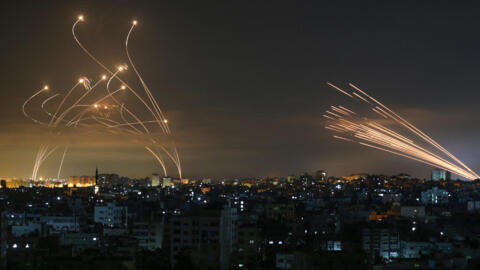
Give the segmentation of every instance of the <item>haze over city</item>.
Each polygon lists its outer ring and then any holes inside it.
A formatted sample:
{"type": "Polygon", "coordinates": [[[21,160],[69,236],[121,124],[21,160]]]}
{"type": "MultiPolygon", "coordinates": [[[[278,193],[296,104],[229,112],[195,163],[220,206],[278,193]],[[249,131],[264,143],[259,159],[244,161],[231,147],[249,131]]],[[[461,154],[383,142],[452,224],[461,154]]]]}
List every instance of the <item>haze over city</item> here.
{"type": "MultiPolygon", "coordinates": [[[[476,7],[465,4],[397,2],[339,3],[306,2],[293,5],[287,2],[270,3],[223,3],[124,1],[120,3],[90,1],[76,2],[56,2],[55,7],[34,2],[28,4],[8,3],[9,12],[2,17],[2,84],[0,150],[0,176],[30,178],[38,145],[51,140],[51,133],[32,122],[21,113],[22,102],[45,84],[59,92],[70,87],[81,76],[95,78],[103,73],[76,45],[70,33],[71,26],[79,14],[85,15],[85,21],[76,31],[86,47],[111,67],[127,63],[123,50],[123,40],[133,19],[140,21],[129,46],[136,64],[169,121],[186,177],[215,177],[282,176],[327,169],[330,175],[340,176],[361,172],[395,174],[403,172],[422,178],[428,178],[432,167],[361,146],[335,140],[324,128],[323,111],[333,104],[342,104],[343,98],[326,84],[328,80],[342,86],[352,82],[362,87],[421,129],[474,169],[480,167],[475,150],[480,146],[474,135],[478,132],[476,102],[478,98],[476,70],[478,39],[473,33],[477,27],[476,7]]],[[[90,175],[97,165],[103,172],[114,172],[124,176],[139,177],[162,171],[155,159],[136,141],[105,133],[77,128],[65,132],[56,142],[71,144],[63,166],[63,175],[90,175]]],[[[38,176],[55,177],[58,169],[60,151],[44,162],[38,176]]],[[[129,82],[135,80],[132,70],[124,75],[129,82]]],[[[171,163],[168,170],[175,171],[171,163]]]]}

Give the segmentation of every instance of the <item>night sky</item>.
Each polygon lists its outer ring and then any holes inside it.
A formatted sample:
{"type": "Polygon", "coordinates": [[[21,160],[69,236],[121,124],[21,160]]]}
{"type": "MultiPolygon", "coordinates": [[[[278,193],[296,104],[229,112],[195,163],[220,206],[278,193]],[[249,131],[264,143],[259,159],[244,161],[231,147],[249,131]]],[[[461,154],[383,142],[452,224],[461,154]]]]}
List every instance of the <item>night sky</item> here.
{"type": "MultiPolygon", "coordinates": [[[[23,116],[21,109],[23,101],[46,83],[57,92],[66,91],[81,75],[95,77],[103,72],[75,45],[70,28],[80,13],[87,19],[78,29],[78,34],[83,43],[110,67],[127,62],[123,53],[124,39],[133,18],[140,22],[129,44],[136,63],[168,118],[180,152],[185,177],[283,176],[324,169],[331,175],[339,176],[359,172],[394,174],[404,172],[420,177],[428,177],[431,167],[357,145],[335,140],[324,128],[323,111],[333,104],[344,104],[346,99],[325,84],[330,81],[342,86],[352,82],[367,90],[427,133],[475,170],[480,168],[478,133],[479,129],[480,39],[480,6],[472,1],[354,1],[30,1],[11,1],[2,4],[1,52],[0,141],[0,177],[30,177],[37,148],[48,139],[49,133],[23,116]]],[[[146,176],[161,170],[153,157],[137,143],[100,132],[91,135],[79,128],[65,135],[72,146],[64,164],[63,176],[92,174],[98,164],[100,172],[113,172],[127,176],[146,176]]],[[[55,176],[58,164],[58,155],[54,155],[40,170],[39,176],[55,176]]]]}

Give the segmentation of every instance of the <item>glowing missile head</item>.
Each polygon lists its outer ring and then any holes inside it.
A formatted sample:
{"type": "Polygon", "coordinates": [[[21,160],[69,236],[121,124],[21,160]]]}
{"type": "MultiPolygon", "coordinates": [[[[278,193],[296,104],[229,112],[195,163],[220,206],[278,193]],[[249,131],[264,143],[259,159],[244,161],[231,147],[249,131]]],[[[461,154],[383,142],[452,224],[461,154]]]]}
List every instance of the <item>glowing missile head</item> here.
{"type": "Polygon", "coordinates": [[[123,84],[121,87],[122,90],[125,90],[126,88],[125,84],[124,86],[123,84]]]}
{"type": "Polygon", "coordinates": [[[167,121],[169,120],[165,119],[163,121],[165,124],[169,122],[167,121]]]}
{"type": "Polygon", "coordinates": [[[79,15],[78,18],[79,21],[84,21],[84,16],[83,15],[79,15]]]}
{"type": "Polygon", "coordinates": [[[104,80],[108,79],[107,78],[107,76],[106,75],[102,75],[101,79],[104,80]]]}
{"type": "Polygon", "coordinates": [[[138,21],[137,23],[137,20],[133,20],[132,23],[133,25],[137,25],[138,21]]]}
{"type": "Polygon", "coordinates": [[[118,69],[120,71],[127,70],[127,66],[119,66],[118,69]]]}
{"type": "Polygon", "coordinates": [[[82,78],[80,78],[79,81],[79,83],[84,83],[85,80],[82,78]]]}
{"type": "Polygon", "coordinates": [[[43,90],[48,90],[49,88],[48,84],[47,86],[46,84],[43,88],[43,90]]]}
{"type": "Polygon", "coordinates": [[[108,109],[108,105],[107,107],[105,104],[104,109],[108,109]]]}
{"type": "Polygon", "coordinates": [[[94,108],[98,108],[98,104],[94,104],[94,106],[93,104],[94,108]]]}

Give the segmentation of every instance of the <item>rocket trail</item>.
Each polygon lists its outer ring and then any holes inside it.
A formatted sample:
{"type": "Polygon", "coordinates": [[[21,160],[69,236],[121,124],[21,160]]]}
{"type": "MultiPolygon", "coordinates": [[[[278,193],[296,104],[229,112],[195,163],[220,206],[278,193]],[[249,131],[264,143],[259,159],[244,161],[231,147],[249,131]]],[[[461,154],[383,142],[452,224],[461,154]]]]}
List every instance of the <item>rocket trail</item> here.
{"type": "Polygon", "coordinates": [[[379,105],[394,115],[398,120],[397,122],[401,123],[405,126],[407,126],[410,130],[423,139],[453,159],[463,167],[472,173],[477,177],[475,178],[480,178],[480,176],[479,176],[475,173],[456,157],[445,149],[445,148],[432,139],[423,132],[417,128],[412,124],[397,114],[389,108],[380,102],[363,91],[356,86],[351,83],[349,83],[350,86],[366,96],[379,105]]]}
{"type": "Polygon", "coordinates": [[[145,149],[149,151],[157,160],[163,169],[164,173],[164,176],[167,176],[167,173],[165,165],[163,159],[155,152],[150,148],[146,146],[145,145],[145,149]]]}
{"type": "Polygon", "coordinates": [[[61,171],[63,164],[68,148],[68,146],[66,146],[63,153],[60,163],[57,175],[57,179],[61,179],[60,178],[61,171]]]}
{"type": "MultiPolygon", "coordinates": [[[[120,73],[125,72],[128,68],[125,64],[114,68],[109,68],[98,59],[80,42],[75,32],[77,26],[86,19],[80,15],[71,28],[72,35],[76,43],[87,56],[108,73],[95,82],[83,76],[65,93],[54,93],[40,100],[39,108],[46,114],[33,116],[29,114],[30,108],[42,93],[46,93],[49,88],[45,86],[27,99],[22,106],[23,114],[35,123],[44,125],[50,128],[55,135],[62,135],[64,130],[80,127],[115,134],[131,136],[135,142],[146,136],[145,145],[153,143],[155,150],[149,146],[144,147],[159,163],[165,175],[167,175],[166,165],[162,157],[161,151],[171,160],[176,167],[179,177],[182,178],[182,171],[179,154],[166,118],[153,94],[134,63],[128,47],[129,40],[138,21],[133,21],[125,40],[125,51],[128,61],[141,85],[142,93],[136,90],[119,77],[120,73]],[[140,106],[127,107],[127,103],[133,94],[133,100],[139,102],[140,106]],[[167,140],[157,138],[158,130],[165,135],[167,140]],[[120,88],[112,91],[110,86],[120,83],[120,88]],[[76,91],[79,86],[83,86],[85,92],[76,91]],[[106,92],[94,90],[102,86],[106,92]],[[53,111],[48,110],[47,105],[53,109],[53,111]],[[145,116],[145,110],[150,116],[145,116]],[[106,85],[100,83],[106,81],[106,85]]],[[[40,167],[47,158],[60,147],[47,144],[42,144],[39,148],[36,155],[31,179],[36,180],[40,167]]],[[[65,145],[56,177],[59,178],[68,149],[65,145]]]]}
{"type": "MultiPolygon", "coordinates": [[[[327,110],[323,116],[327,119],[325,128],[343,136],[335,135],[333,137],[340,140],[352,142],[357,142],[361,145],[389,153],[449,171],[470,180],[479,179],[479,175],[472,170],[442,146],[427,135],[422,131],[358,87],[350,83],[349,86],[354,89],[353,95],[368,104],[371,110],[383,118],[391,121],[404,128],[417,137],[426,143],[429,147],[423,147],[412,137],[403,135],[398,131],[386,127],[378,123],[374,120],[366,116],[360,115],[342,106],[331,106],[332,110],[341,114],[336,114],[327,110]]],[[[326,84],[345,94],[347,92],[330,83],[326,84]]]]}

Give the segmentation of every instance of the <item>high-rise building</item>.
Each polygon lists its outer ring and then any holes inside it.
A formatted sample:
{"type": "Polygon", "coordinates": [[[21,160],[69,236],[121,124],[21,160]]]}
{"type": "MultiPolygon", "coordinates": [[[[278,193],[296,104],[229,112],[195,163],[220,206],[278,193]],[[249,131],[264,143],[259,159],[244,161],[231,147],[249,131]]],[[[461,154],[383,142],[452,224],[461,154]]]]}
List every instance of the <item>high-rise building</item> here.
{"type": "Polygon", "coordinates": [[[234,266],[238,266],[239,268],[244,267],[248,269],[252,268],[258,265],[261,260],[261,254],[262,256],[261,248],[263,244],[262,234],[261,227],[256,224],[245,224],[241,226],[238,226],[238,230],[237,251],[234,258],[234,266]]]}
{"type": "Polygon", "coordinates": [[[192,210],[180,216],[175,216],[171,218],[170,247],[171,251],[170,254],[172,263],[176,264],[176,257],[180,252],[188,250],[195,255],[190,257],[195,266],[202,266],[203,269],[216,269],[225,270],[230,269],[231,262],[231,254],[236,250],[237,242],[237,210],[228,203],[224,205],[210,205],[205,208],[192,210]]]}
{"type": "Polygon", "coordinates": [[[151,181],[152,182],[151,185],[152,187],[156,187],[160,185],[160,175],[155,173],[156,174],[152,174],[151,181]]]}
{"type": "Polygon", "coordinates": [[[316,171],[315,176],[315,180],[319,180],[324,181],[327,179],[327,175],[326,171],[322,170],[318,170],[320,171],[316,171]]]}
{"type": "Polygon", "coordinates": [[[294,183],[297,178],[295,175],[289,175],[287,178],[287,182],[290,183],[294,183]]]}
{"type": "Polygon", "coordinates": [[[140,248],[153,250],[162,248],[163,240],[164,224],[163,219],[159,220],[139,221],[132,221],[131,235],[139,240],[138,244],[140,248]]]}
{"type": "Polygon", "coordinates": [[[95,206],[94,211],[94,221],[102,224],[109,227],[119,227],[126,226],[127,216],[127,206],[118,206],[113,202],[109,202],[105,205],[99,205],[95,206]]]}
{"type": "Polygon", "coordinates": [[[400,240],[399,233],[393,230],[386,228],[364,228],[362,234],[362,243],[363,249],[366,253],[371,255],[372,259],[376,257],[388,260],[392,258],[396,258],[399,256],[400,246],[400,240]]]}
{"type": "Polygon", "coordinates": [[[445,180],[449,180],[451,179],[451,175],[449,171],[444,170],[440,169],[433,169],[431,173],[431,180],[434,181],[445,180]]]}
{"type": "Polygon", "coordinates": [[[163,177],[162,180],[162,188],[168,187],[172,186],[172,178],[170,177],[163,177]]]}
{"type": "Polygon", "coordinates": [[[438,187],[432,187],[432,188],[423,192],[421,192],[421,202],[424,204],[447,204],[449,200],[449,192],[443,189],[439,189],[438,187]]]}

